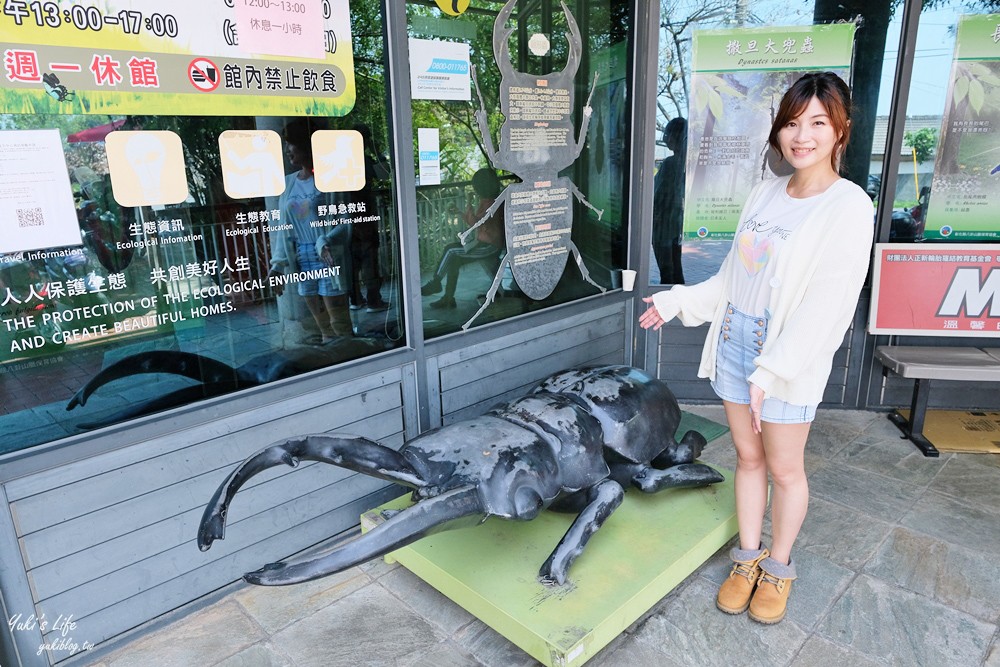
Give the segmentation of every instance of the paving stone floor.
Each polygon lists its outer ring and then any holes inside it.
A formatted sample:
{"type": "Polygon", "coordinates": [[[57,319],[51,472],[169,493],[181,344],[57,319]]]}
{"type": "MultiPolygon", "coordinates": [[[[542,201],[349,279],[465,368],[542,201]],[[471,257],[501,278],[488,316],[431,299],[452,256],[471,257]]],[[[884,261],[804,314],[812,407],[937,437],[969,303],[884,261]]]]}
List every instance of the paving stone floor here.
{"type": "MultiPolygon", "coordinates": [[[[587,664],[628,667],[831,665],[859,667],[874,665],[1000,667],[1000,455],[947,455],[926,460],[881,414],[875,412],[820,410],[806,453],[812,501],[795,553],[800,578],[794,586],[787,619],[774,627],[755,624],[745,615],[730,617],[716,610],[713,596],[727,572],[727,547],[717,553],[587,664]]],[[[214,603],[180,614],[172,623],[137,631],[130,642],[92,662],[103,667],[271,666],[514,666],[538,664],[498,634],[402,568],[377,561],[304,586],[264,589],[236,584],[214,603]]],[[[702,459],[732,470],[736,462],[731,442],[726,435],[710,444],[702,459]]],[[[685,406],[690,411],[723,422],[721,407],[685,406]]]]}

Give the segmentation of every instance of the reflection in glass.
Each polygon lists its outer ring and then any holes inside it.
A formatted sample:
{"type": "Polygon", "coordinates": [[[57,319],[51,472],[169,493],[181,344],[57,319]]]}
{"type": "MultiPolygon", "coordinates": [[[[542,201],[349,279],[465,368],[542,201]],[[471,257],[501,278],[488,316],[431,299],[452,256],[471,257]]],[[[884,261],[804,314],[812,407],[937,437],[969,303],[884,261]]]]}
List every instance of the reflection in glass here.
{"type": "MultiPolygon", "coordinates": [[[[897,42],[901,5],[885,0],[873,2],[820,0],[802,5],[757,0],[735,3],[714,3],[703,0],[665,1],[661,3],[661,21],[657,91],[657,133],[659,137],[656,153],[657,170],[673,151],[668,149],[663,138],[667,125],[672,119],[686,119],[694,93],[691,89],[692,33],[696,30],[737,29],[744,27],[792,26],[854,21],[858,24],[855,43],[851,82],[855,108],[852,124],[852,137],[844,158],[842,170],[845,176],[871,192],[869,173],[882,174],[874,160],[873,152],[880,157],[885,135],[876,136],[876,110],[881,99],[888,105],[892,83],[892,63],[885,60],[885,44],[897,42]]],[[[686,239],[682,249],[683,278],[689,284],[703,281],[716,273],[731,245],[731,241],[686,239]]],[[[670,283],[671,279],[658,275],[655,238],[650,251],[653,269],[649,282],[670,283]]],[[[665,215],[656,210],[654,201],[654,220],[665,215]]]]}
{"type": "Polygon", "coordinates": [[[895,242],[933,241],[996,242],[1000,231],[995,222],[996,196],[989,173],[999,162],[995,111],[1000,105],[1000,74],[995,62],[996,20],[978,14],[998,11],[998,3],[988,0],[981,2],[955,2],[928,3],[922,6],[915,46],[915,64],[911,80],[889,240],[895,242]],[[968,26],[963,37],[960,21],[968,26]]]}
{"type": "Polygon", "coordinates": [[[2,129],[57,129],[63,143],[83,246],[0,255],[0,425],[5,435],[0,452],[14,451],[90,429],[323,368],[402,345],[398,255],[386,104],[388,82],[383,60],[382,16],[379,3],[352,2],[358,101],[350,115],[339,118],[209,117],[172,116],[0,115],[2,129]],[[308,167],[313,135],[319,130],[324,159],[340,147],[324,140],[348,137],[352,173],[342,188],[335,177],[317,186],[308,167]],[[120,156],[134,177],[122,195],[115,183],[116,164],[109,165],[109,151],[116,137],[141,137],[140,143],[123,142],[120,156]],[[175,151],[182,164],[169,165],[171,147],[147,138],[177,137],[183,150],[175,151]],[[153,172],[168,168],[183,174],[179,185],[153,172]],[[223,157],[236,169],[236,183],[223,179],[223,157]]]}
{"type": "Polygon", "coordinates": [[[683,218],[685,187],[685,168],[687,144],[687,120],[682,117],[675,117],[668,122],[663,132],[663,142],[671,153],[660,163],[654,180],[653,229],[653,251],[659,284],[684,284],[682,257],[683,218]]]}
{"type": "Polygon", "coordinates": [[[436,9],[407,3],[410,37],[471,43],[470,56],[478,84],[470,100],[416,99],[413,102],[414,151],[420,129],[438,129],[440,152],[440,185],[417,185],[420,258],[424,298],[424,332],[429,338],[457,331],[474,318],[474,326],[599,293],[598,287],[587,282],[580,268],[581,262],[594,282],[606,288],[611,286],[612,274],[624,264],[628,83],[626,73],[630,3],[606,0],[573,3],[570,11],[579,27],[582,51],[571,59],[566,33],[573,32],[559,3],[549,0],[530,6],[524,15],[516,13],[523,3],[515,3],[507,25],[514,30],[507,44],[509,53],[496,49],[514,71],[530,74],[531,87],[551,79],[553,89],[567,65],[578,59],[569,97],[573,99],[567,114],[560,111],[558,102],[546,105],[546,111],[559,119],[549,120],[550,159],[539,159],[538,169],[527,164],[527,154],[512,156],[511,145],[520,129],[517,117],[508,121],[500,111],[503,81],[494,53],[494,22],[505,2],[484,2],[477,11],[451,18],[436,9]],[[518,285],[507,245],[513,233],[503,222],[523,213],[502,202],[475,180],[500,182],[503,201],[528,185],[564,178],[580,191],[566,207],[572,211],[571,243],[580,251],[580,264],[570,248],[562,272],[554,276],[555,288],[546,298],[531,299],[532,285],[518,285]],[[548,173],[549,164],[556,164],[581,139],[585,142],[580,156],[556,173],[548,173]],[[476,113],[482,107],[485,111],[489,140],[485,139],[476,113]],[[572,128],[558,141],[553,138],[564,118],[572,128]],[[504,154],[506,159],[490,160],[490,143],[504,154]],[[592,110],[587,124],[583,108],[588,102],[592,110]],[[496,290],[493,302],[484,308],[491,291],[496,290]],[[458,235],[465,234],[467,245],[463,248],[458,235]]]}

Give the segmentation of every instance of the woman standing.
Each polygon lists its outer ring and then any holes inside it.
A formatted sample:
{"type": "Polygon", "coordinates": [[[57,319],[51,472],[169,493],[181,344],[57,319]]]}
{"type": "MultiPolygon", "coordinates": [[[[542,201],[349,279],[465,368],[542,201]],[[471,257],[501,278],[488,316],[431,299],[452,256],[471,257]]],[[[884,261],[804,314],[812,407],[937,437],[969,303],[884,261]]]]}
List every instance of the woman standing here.
{"type": "Polygon", "coordinates": [[[832,360],[851,323],[870,262],[873,233],[873,205],[864,190],[838,175],[839,162],[850,135],[850,90],[844,81],[831,71],[804,75],[783,95],[768,142],[794,170],[793,175],[764,181],[753,188],[743,209],[732,247],[716,276],[694,286],[678,286],[643,300],[652,305],[639,317],[641,327],[657,329],[675,316],[687,327],[711,321],[698,375],[709,379],[723,403],[737,452],[735,486],[740,545],[731,552],[734,567],[718,593],[717,606],[726,613],[737,614],[749,609],[752,620],[773,624],[784,618],[788,596],[796,573],[791,551],[807,511],[808,491],[803,449],[831,370],[832,360]],[[772,483],[772,544],[768,550],[761,541],[770,472],[772,483]]]}
{"type": "MultiPolygon", "coordinates": [[[[314,342],[324,344],[352,335],[352,322],[348,308],[347,285],[352,274],[350,250],[351,230],[350,225],[339,225],[324,235],[319,213],[320,206],[328,207],[334,203],[333,195],[320,191],[316,186],[312,145],[313,122],[306,119],[294,119],[285,126],[283,133],[289,164],[297,170],[285,177],[285,188],[278,201],[282,222],[291,223],[292,229],[272,233],[272,251],[270,275],[297,272],[320,272],[328,266],[339,266],[339,275],[305,279],[298,282],[298,294],[302,297],[320,332],[320,338],[314,342]],[[322,238],[322,250],[317,250],[317,241],[322,238]]],[[[280,295],[283,289],[279,282],[275,292],[280,295]]]]}

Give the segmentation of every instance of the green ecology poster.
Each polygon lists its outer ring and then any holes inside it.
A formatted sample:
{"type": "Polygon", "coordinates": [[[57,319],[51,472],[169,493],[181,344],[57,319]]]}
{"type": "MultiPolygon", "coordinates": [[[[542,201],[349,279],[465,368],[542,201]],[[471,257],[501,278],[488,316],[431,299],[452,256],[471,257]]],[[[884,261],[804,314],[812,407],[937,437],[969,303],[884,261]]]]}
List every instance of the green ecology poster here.
{"type": "Polygon", "coordinates": [[[941,139],[936,158],[924,237],[928,239],[947,239],[964,241],[1000,238],[1000,219],[996,213],[1000,200],[1000,134],[996,131],[1000,121],[1000,14],[964,16],[960,18],[948,96],[940,134],[941,139]]]}
{"type": "Polygon", "coordinates": [[[791,84],[807,71],[833,71],[848,81],[856,26],[852,24],[825,25],[694,31],[694,39],[686,164],[686,204],[684,214],[684,234],[686,238],[733,238],[741,209],[751,188],[760,181],[785,174],[784,165],[768,147],[767,138],[782,95],[791,84]]]}

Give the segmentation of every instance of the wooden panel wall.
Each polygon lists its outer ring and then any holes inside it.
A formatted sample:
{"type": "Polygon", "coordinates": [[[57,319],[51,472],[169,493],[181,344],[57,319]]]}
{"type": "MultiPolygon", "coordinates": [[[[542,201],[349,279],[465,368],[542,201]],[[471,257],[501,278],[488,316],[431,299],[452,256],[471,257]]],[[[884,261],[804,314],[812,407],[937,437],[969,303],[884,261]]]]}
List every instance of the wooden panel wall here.
{"type": "MultiPolygon", "coordinates": [[[[400,493],[397,486],[330,466],[305,463],[294,469],[283,466],[255,477],[237,496],[229,514],[226,538],[202,554],[194,541],[203,509],[214,491],[239,461],[260,449],[289,435],[333,430],[364,435],[397,448],[403,443],[402,378],[398,368],[311,391],[216,420],[195,432],[174,432],[136,445],[7,482],[4,487],[37,614],[53,619],[72,612],[79,637],[94,643],[104,641],[239,579],[242,573],[285,558],[353,526],[362,511],[400,493]]],[[[54,661],[70,657],[66,651],[49,657],[54,661]]],[[[50,629],[44,640],[54,640],[58,634],[50,629]]]]}
{"type": "Polygon", "coordinates": [[[548,324],[527,328],[517,333],[441,355],[437,359],[442,424],[446,424],[481,414],[498,402],[525,394],[546,376],[567,368],[585,364],[624,363],[626,349],[632,344],[625,339],[625,303],[620,302],[548,324]]]}

